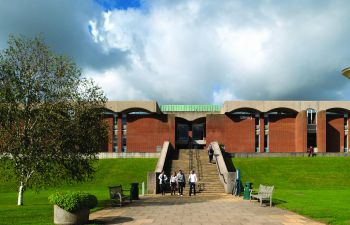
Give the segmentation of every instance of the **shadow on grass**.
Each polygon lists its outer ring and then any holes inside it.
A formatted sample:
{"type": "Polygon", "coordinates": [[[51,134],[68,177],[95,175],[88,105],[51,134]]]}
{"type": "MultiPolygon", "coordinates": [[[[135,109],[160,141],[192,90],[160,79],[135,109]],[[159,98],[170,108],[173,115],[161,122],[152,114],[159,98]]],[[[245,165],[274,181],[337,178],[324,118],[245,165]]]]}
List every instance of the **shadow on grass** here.
{"type": "Polygon", "coordinates": [[[228,172],[236,172],[236,169],[234,165],[230,155],[228,153],[224,153],[224,160],[227,167],[228,172]]]}
{"type": "Polygon", "coordinates": [[[273,198],[273,205],[278,205],[283,204],[288,202],[281,199],[279,199],[273,198]]]}

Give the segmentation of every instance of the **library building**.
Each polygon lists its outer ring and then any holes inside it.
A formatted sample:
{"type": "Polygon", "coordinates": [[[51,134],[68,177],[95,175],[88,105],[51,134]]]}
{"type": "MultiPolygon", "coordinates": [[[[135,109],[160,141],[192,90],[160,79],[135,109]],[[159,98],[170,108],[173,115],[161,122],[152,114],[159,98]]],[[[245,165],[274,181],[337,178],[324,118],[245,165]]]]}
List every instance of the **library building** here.
{"type": "Polygon", "coordinates": [[[110,101],[106,103],[105,118],[108,124],[109,134],[108,143],[103,147],[102,152],[160,152],[163,142],[168,141],[174,148],[179,149],[206,148],[211,142],[216,141],[224,148],[226,152],[233,153],[305,152],[311,147],[317,152],[348,152],[349,137],[348,132],[350,102],[342,101],[226,101],[222,106],[218,105],[160,105],[155,101],[110,101]]]}

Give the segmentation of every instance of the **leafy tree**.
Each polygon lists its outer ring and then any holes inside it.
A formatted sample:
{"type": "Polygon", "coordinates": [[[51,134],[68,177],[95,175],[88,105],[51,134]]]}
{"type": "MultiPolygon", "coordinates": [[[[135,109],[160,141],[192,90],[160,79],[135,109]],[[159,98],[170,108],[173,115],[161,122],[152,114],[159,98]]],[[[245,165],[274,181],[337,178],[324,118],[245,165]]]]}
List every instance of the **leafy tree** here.
{"type": "Polygon", "coordinates": [[[15,178],[19,185],[18,205],[23,205],[23,193],[26,188],[38,189],[59,184],[63,182],[76,182],[83,181],[91,177],[94,171],[94,162],[97,158],[96,155],[106,141],[107,135],[106,125],[103,120],[102,112],[106,99],[103,92],[90,80],[82,78],[80,69],[71,59],[55,53],[50,50],[41,37],[30,38],[10,36],[8,42],[8,47],[0,53],[0,157],[7,169],[11,171],[15,178]]]}

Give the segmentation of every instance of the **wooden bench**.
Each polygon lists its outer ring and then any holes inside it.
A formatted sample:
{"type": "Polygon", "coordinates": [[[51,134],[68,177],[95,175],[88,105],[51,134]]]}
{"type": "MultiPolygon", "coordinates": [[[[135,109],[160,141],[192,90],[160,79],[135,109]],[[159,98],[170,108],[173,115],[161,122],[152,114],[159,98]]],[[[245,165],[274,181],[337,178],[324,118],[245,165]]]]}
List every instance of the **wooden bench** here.
{"type": "Polygon", "coordinates": [[[253,199],[258,199],[260,201],[260,205],[262,205],[263,200],[269,200],[270,202],[270,208],[272,205],[272,195],[274,188],[274,186],[268,186],[262,185],[260,184],[258,193],[257,194],[253,194],[253,191],[251,191],[250,196],[250,202],[253,199]]]}
{"type": "Polygon", "coordinates": [[[131,202],[131,197],[129,193],[129,195],[124,194],[124,191],[129,191],[130,194],[130,191],[131,190],[126,190],[122,188],[122,185],[118,185],[116,186],[110,186],[109,189],[110,198],[111,206],[113,206],[117,204],[121,207],[124,202],[128,200],[131,202]]]}

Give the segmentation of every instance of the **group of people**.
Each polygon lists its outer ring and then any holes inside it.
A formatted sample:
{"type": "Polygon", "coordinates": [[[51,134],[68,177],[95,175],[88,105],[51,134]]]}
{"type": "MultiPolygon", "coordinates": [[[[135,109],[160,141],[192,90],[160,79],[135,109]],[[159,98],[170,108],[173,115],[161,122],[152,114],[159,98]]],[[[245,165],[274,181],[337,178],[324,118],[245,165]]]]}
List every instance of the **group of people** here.
{"type": "MultiPolygon", "coordinates": [[[[176,195],[176,190],[178,190],[178,195],[183,196],[183,189],[184,191],[186,181],[185,176],[182,170],[180,169],[177,174],[175,171],[170,177],[170,182],[169,182],[171,193],[171,195],[176,195]]],[[[188,179],[190,189],[189,192],[189,196],[194,195],[196,195],[196,190],[197,176],[194,170],[191,170],[188,179]]],[[[167,182],[168,178],[165,174],[163,170],[162,172],[158,177],[160,189],[160,192],[164,195],[167,188],[167,182]]]]}

